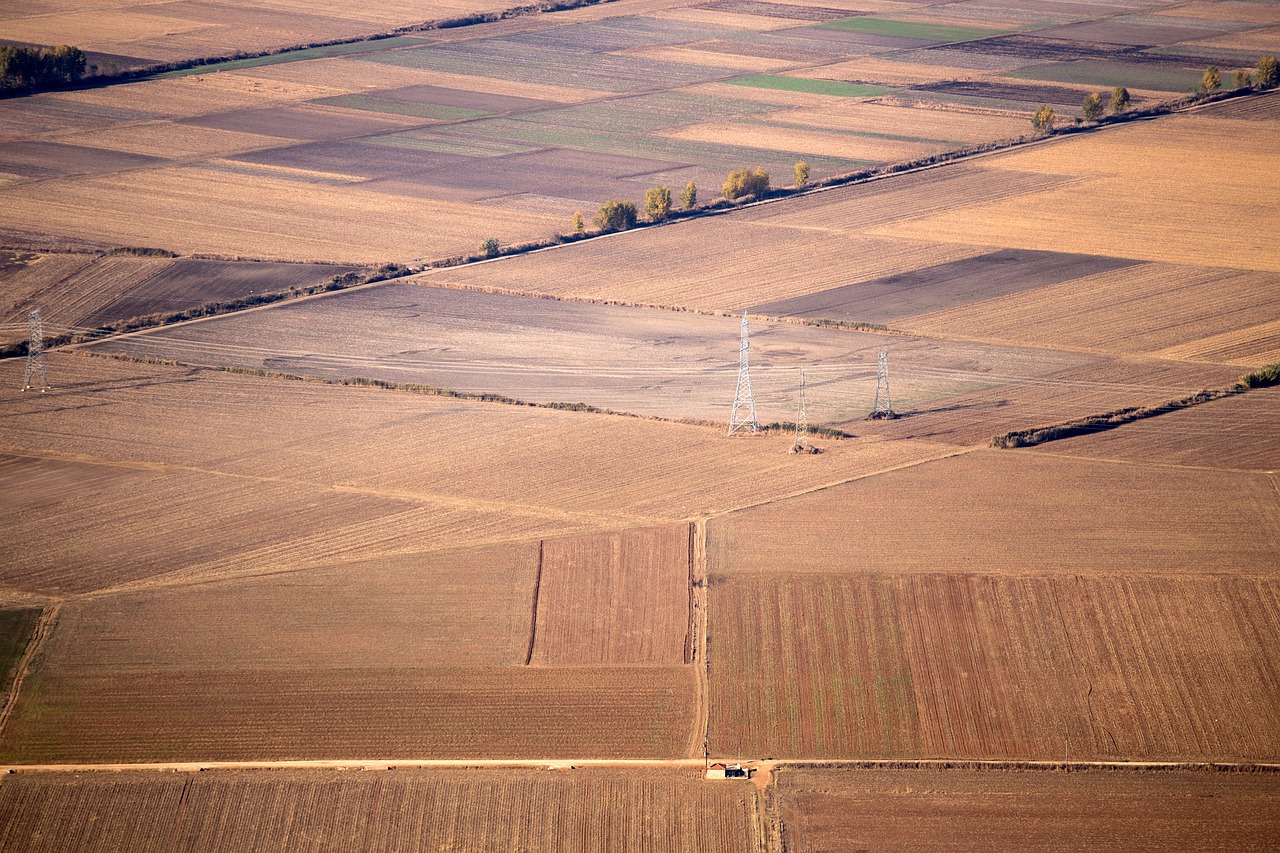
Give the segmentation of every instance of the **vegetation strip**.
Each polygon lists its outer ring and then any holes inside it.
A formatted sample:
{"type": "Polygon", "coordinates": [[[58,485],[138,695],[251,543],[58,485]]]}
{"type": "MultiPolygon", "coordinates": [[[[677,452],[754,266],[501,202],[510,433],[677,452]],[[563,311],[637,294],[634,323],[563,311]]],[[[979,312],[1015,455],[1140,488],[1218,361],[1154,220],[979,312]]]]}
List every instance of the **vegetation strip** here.
{"type": "Polygon", "coordinates": [[[1052,441],[1105,431],[1136,421],[1169,413],[1218,399],[1243,393],[1251,389],[1280,385],[1280,363],[1274,363],[1244,375],[1235,385],[1223,389],[1203,390],[1191,395],[1154,406],[1129,407],[1047,426],[1029,428],[1010,432],[991,438],[990,447],[1008,449],[1034,446],[1052,441]]]}

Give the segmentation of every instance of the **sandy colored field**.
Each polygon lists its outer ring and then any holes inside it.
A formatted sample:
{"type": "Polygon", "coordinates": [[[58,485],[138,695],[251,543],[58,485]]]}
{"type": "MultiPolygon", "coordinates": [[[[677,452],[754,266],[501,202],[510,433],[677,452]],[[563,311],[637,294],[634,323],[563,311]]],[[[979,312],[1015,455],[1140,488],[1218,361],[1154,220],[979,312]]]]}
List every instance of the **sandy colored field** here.
{"type": "Polygon", "coordinates": [[[1189,47],[1223,48],[1228,50],[1253,51],[1274,55],[1280,42],[1280,27],[1267,28],[1227,34],[1185,43],[1189,47]]]}
{"type": "Polygon", "coordinates": [[[950,210],[872,230],[872,234],[1028,248],[1087,252],[1112,251],[1126,257],[1202,266],[1224,266],[1280,273],[1280,258],[1259,230],[1237,226],[1257,218],[1280,189],[1280,178],[1270,166],[1280,155],[1280,145],[1262,123],[1214,118],[1211,107],[1193,115],[1173,116],[1166,121],[1141,123],[985,159],[984,168],[1022,173],[1031,170],[1049,175],[1094,177],[1058,188],[1023,194],[961,210],[950,210]],[[1204,156],[1205,149],[1228,145],[1232,152],[1230,166],[1204,156]]]}
{"type": "Polygon", "coordinates": [[[392,850],[406,849],[554,851],[564,853],[624,850],[636,853],[732,853],[757,848],[755,789],[748,785],[707,784],[690,770],[578,768],[570,772],[507,768],[482,770],[400,769],[389,772],[291,771],[216,771],[170,774],[141,772],[63,775],[26,772],[0,781],[0,809],[10,817],[0,831],[0,850],[41,850],[51,839],[68,848],[89,846],[159,851],[172,842],[189,851],[218,851],[231,849],[392,850]]]}
{"type": "MultiPolygon", "coordinates": [[[[786,127],[773,127],[741,122],[712,122],[682,128],[666,134],[672,138],[723,145],[730,141],[761,149],[822,155],[876,163],[913,160],[948,149],[946,145],[935,145],[786,127]]],[[[791,181],[783,177],[777,183],[790,186],[791,181]]]]}
{"type": "MultiPolygon", "coordinates": [[[[713,577],[709,593],[710,741],[724,751],[785,757],[1046,759],[1275,760],[1280,754],[1276,642],[1280,637],[1280,583],[1275,579],[1200,574],[1158,575],[1054,572],[1036,575],[885,573],[808,575],[796,574],[713,577]]],[[[867,537],[891,571],[904,536],[892,541],[867,537]]],[[[1048,534],[1042,547],[1065,547],[1065,541],[1048,534]]],[[[986,569],[978,554],[972,568],[986,569]]]]}
{"type": "Polygon", "coordinates": [[[530,662],[537,665],[616,664],[680,664],[689,662],[692,550],[690,525],[683,524],[662,528],[643,528],[590,536],[546,540],[540,545],[535,640],[530,647],[530,662]]]}
{"type": "Polygon", "coordinates": [[[789,60],[718,52],[700,49],[695,46],[662,46],[664,47],[639,49],[626,52],[627,54],[650,59],[734,69],[746,72],[768,72],[787,69],[793,67],[795,63],[789,60]]]}
{"type": "Polygon", "coordinates": [[[886,549],[891,553],[895,572],[979,569],[992,572],[1220,572],[1272,574],[1280,563],[1280,498],[1266,475],[1169,469],[1054,458],[1011,451],[980,450],[714,519],[708,525],[708,552],[717,571],[739,574],[806,572],[873,572],[883,568],[886,549]],[[802,551],[795,548],[796,536],[808,543],[802,551]]]}
{"type": "Polygon", "coordinates": [[[1194,18],[1203,18],[1213,21],[1225,20],[1274,25],[1280,25],[1280,10],[1273,4],[1258,2],[1243,2],[1239,0],[1198,0],[1198,1],[1154,12],[1154,14],[1194,18]]]}
{"type": "Polygon", "coordinates": [[[344,3],[299,4],[289,0],[243,7],[227,3],[204,3],[193,0],[164,4],[162,17],[150,3],[127,3],[109,11],[85,8],[79,3],[62,0],[33,7],[15,7],[1,17],[7,37],[42,44],[74,43],[86,50],[142,58],[154,62],[227,55],[386,32],[396,27],[482,10],[502,8],[496,4],[463,0],[434,0],[428,5],[400,0],[367,9],[356,9],[344,3]]]}
{"type": "Polygon", "coordinates": [[[1251,367],[1280,361],[1280,318],[1207,337],[1189,343],[1176,345],[1156,352],[1161,357],[1227,362],[1251,367]]]}
{"type": "Polygon", "coordinates": [[[1191,360],[1212,360],[1253,366],[1280,359],[1280,340],[1258,346],[1256,337],[1248,334],[1264,318],[1280,318],[1280,275],[1275,273],[1151,263],[1115,270],[1067,282],[900,321],[894,324],[914,332],[1088,349],[1117,353],[1148,354],[1191,360]]]}
{"type": "Polygon", "coordinates": [[[694,683],[691,667],[538,667],[489,668],[444,666],[172,672],[133,667],[122,671],[60,672],[50,660],[28,684],[0,740],[0,757],[11,763],[154,761],[167,759],[358,758],[374,755],[387,758],[472,758],[679,757],[687,753],[693,727],[694,683]]]}
{"type": "Polygon", "coordinates": [[[855,233],[830,233],[819,229],[763,226],[737,215],[704,219],[577,244],[571,251],[556,250],[474,267],[438,271],[428,280],[448,285],[496,288],[512,292],[541,293],[583,299],[734,312],[773,300],[790,298],[853,282],[862,281],[954,261],[980,253],[980,249],[922,241],[864,237],[855,233]],[[761,251],[742,252],[742,243],[760,245],[761,251]],[[595,272],[590,277],[575,273],[582,266],[595,272]],[[670,274],[677,265],[682,274],[670,274]]]}
{"type": "Polygon", "coordinates": [[[1269,849],[1280,827],[1280,799],[1274,774],[1227,774],[1208,771],[1163,771],[1138,774],[1086,770],[1067,773],[1043,771],[787,769],[778,773],[779,805],[789,849],[828,853],[866,848],[891,853],[906,851],[1048,851],[1069,848],[1090,853],[1148,853],[1173,849],[1203,852],[1225,848],[1260,853],[1269,849]]]}
{"type": "Polygon", "coordinates": [[[424,234],[433,234],[432,252],[452,254],[474,251],[480,235],[491,232],[541,234],[560,225],[558,219],[472,205],[409,198],[257,175],[247,176],[200,166],[177,166],[83,179],[70,179],[13,187],[4,192],[12,218],[0,224],[17,225],[16,211],[20,209],[24,226],[87,236],[126,245],[159,245],[181,253],[211,252],[235,256],[305,259],[343,263],[377,263],[423,255],[424,234]],[[102,218],[102,209],[130,210],[130,216],[102,218]]]}
{"type": "Polygon", "coordinates": [[[897,87],[959,79],[983,79],[989,74],[972,68],[949,67],[941,64],[927,64],[881,58],[873,56],[862,56],[845,62],[831,64],[807,70],[806,74],[819,79],[854,80],[897,87]]]}
{"type": "Polygon", "coordinates": [[[1280,389],[1253,389],[1247,393],[1126,425],[1120,428],[1091,435],[1056,441],[1041,446],[1037,452],[1190,466],[1277,472],[1280,467],[1280,433],[1274,426],[1280,418],[1280,389]]]}
{"type": "Polygon", "coordinates": [[[211,128],[195,127],[165,121],[138,125],[117,126],[104,131],[96,131],[58,136],[58,141],[75,145],[90,145],[101,148],[175,159],[216,156],[278,146],[284,141],[280,138],[211,128]]]}
{"type": "MultiPolygon", "coordinates": [[[[145,103],[148,113],[178,119],[232,110],[299,102],[315,98],[346,93],[350,89],[324,76],[325,86],[315,86],[315,79],[300,82],[250,77],[243,72],[220,72],[173,78],[148,80],[93,89],[36,96],[31,100],[39,102],[47,99],[56,103],[79,104],[95,108],[130,109],[145,103]]],[[[340,60],[317,60],[312,67],[340,60]]]]}
{"type": "MultiPolygon", "coordinates": [[[[525,401],[572,404],[579,402],[617,412],[726,423],[736,383],[741,322],[736,318],[503,295],[397,282],[95,344],[97,350],[208,365],[228,365],[326,378],[360,376],[401,383],[419,383],[474,393],[495,393],[525,401]],[[378,352],[370,354],[366,341],[379,340],[378,352]]],[[[871,410],[878,352],[886,346],[893,350],[903,411],[960,395],[1096,364],[1098,357],[1038,348],[1013,348],[829,329],[794,323],[757,321],[751,329],[752,384],[758,418],[764,423],[790,421],[794,416],[801,367],[810,371],[809,402],[813,424],[853,423],[871,410]]]]}

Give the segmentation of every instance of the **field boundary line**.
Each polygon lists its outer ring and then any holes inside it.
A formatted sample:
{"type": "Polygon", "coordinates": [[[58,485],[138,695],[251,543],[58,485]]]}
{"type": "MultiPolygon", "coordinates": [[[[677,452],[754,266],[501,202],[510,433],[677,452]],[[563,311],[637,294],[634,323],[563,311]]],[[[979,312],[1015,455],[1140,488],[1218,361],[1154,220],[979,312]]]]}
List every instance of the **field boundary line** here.
{"type": "MultiPolygon", "coordinates": [[[[1030,447],[1014,448],[1010,450],[1035,450],[1037,455],[1061,459],[1163,469],[1218,472],[1233,474],[1251,474],[1269,477],[1276,474],[1276,469],[1251,469],[1204,465],[1195,465],[1165,461],[1121,458],[1111,458],[1077,454],[1040,448],[1053,442],[1046,442],[1041,445],[1034,445],[1030,447]]],[[[990,448],[995,451],[1000,448],[990,448]]]]}
{"type": "Polygon", "coordinates": [[[526,667],[531,665],[536,641],[540,588],[544,564],[544,548],[545,540],[540,538],[538,542],[538,555],[532,599],[532,610],[529,640],[525,663],[526,667]]]}
{"type": "Polygon", "coordinates": [[[705,580],[707,575],[706,518],[699,518],[690,522],[690,575],[691,635],[690,664],[694,665],[695,699],[694,728],[689,749],[689,756],[696,759],[699,748],[699,737],[705,751],[709,742],[709,706],[710,698],[707,656],[707,638],[708,620],[706,587],[705,580]]]}
{"type": "Polygon", "coordinates": [[[3,708],[0,708],[0,735],[2,735],[18,700],[23,685],[35,659],[41,652],[57,621],[63,602],[59,600],[42,609],[40,616],[15,671],[3,708]]]}

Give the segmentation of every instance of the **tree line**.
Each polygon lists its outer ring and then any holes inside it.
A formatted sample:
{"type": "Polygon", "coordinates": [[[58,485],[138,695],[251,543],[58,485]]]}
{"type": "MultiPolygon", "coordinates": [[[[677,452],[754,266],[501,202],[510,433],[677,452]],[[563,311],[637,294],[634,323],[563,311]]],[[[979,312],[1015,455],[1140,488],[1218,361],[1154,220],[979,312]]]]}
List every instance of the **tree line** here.
{"type": "Polygon", "coordinates": [[[63,84],[76,82],[82,78],[86,69],[86,55],[76,46],[60,45],[52,48],[17,46],[0,46],[0,91],[10,92],[47,89],[63,84]]]}

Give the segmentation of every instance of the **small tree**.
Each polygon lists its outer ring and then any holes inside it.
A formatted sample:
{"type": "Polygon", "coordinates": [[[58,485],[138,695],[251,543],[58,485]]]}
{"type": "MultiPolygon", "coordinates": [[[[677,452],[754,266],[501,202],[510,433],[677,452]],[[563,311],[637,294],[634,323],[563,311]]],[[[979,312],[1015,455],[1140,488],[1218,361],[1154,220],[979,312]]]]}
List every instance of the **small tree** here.
{"type": "Polygon", "coordinates": [[[760,196],[769,190],[770,180],[768,173],[762,166],[752,170],[742,169],[736,170],[730,173],[722,188],[724,197],[730,201],[749,196],[760,196]]]}
{"type": "Polygon", "coordinates": [[[479,247],[479,252],[486,257],[493,257],[498,253],[499,247],[499,240],[495,237],[486,237],[479,247]]]}
{"type": "Polygon", "coordinates": [[[1110,103],[1111,110],[1115,115],[1120,113],[1130,104],[1130,94],[1126,87],[1121,86],[1117,86],[1112,89],[1110,103]]]}
{"type": "Polygon", "coordinates": [[[1054,112],[1050,106],[1046,104],[1038,108],[1034,114],[1032,120],[1033,127],[1038,131],[1045,132],[1052,130],[1055,116],[1054,112]]]}
{"type": "Polygon", "coordinates": [[[1253,75],[1250,70],[1246,69],[1236,70],[1234,77],[1235,88],[1247,88],[1252,86],[1253,82],[1253,75]]]}
{"type": "Polygon", "coordinates": [[[629,201],[620,201],[610,200],[600,207],[594,218],[594,223],[600,231],[608,232],[625,230],[634,226],[637,219],[637,211],[635,205],[629,201]]]}
{"type": "Polygon", "coordinates": [[[1082,103],[1082,115],[1085,120],[1090,121],[1095,121],[1103,114],[1103,106],[1101,97],[1101,93],[1094,92],[1086,96],[1082,103]]]}
{"type": "Polygon", "coordinates": [[[572,221],[573,233],[579,235],[583,234],[585,231],[585,227],[583,217],[581,211],[575,211],[572,221]]]}
{"type": "Polygon", "coordinates": [[[1221,85],[1221,76],[1219,70],[1216,66],[1210,65],[1204,73],[1202,80],[1202,87],[1205,92],[1210,92],[1219,89],[1221,85]]]}
{"type": "Polygon", "coordinates": [[[795,177],[795,184],[797,188],[803,188],[808,185],[810,174],[809,165],[804,161],[799,161],[794,165],[795,177]]]}
{"type": "Polygon", "coordinates": [[[1259,87],[1265,89],[1275,87],[1278,81],[1278,66],[1276,57],[1273,55],[1265,55],[1259,59],[1257,67],[1257,83],[1259,87]]]}
{"type": "Polygon", "coordinates": [[[661,222],[667,218],[671,209],[671,192],[669,187],[664,185],[651,188],[646,191],[644,206],[646,215],[649,220],[655,222],[661,222]]]}
{"type": "Polygon", "coordinates": [[[697,189],[694,181],[689,180],[681,196],[681,202],[684,210],[691,210],[697,205],[697,189]]]}

